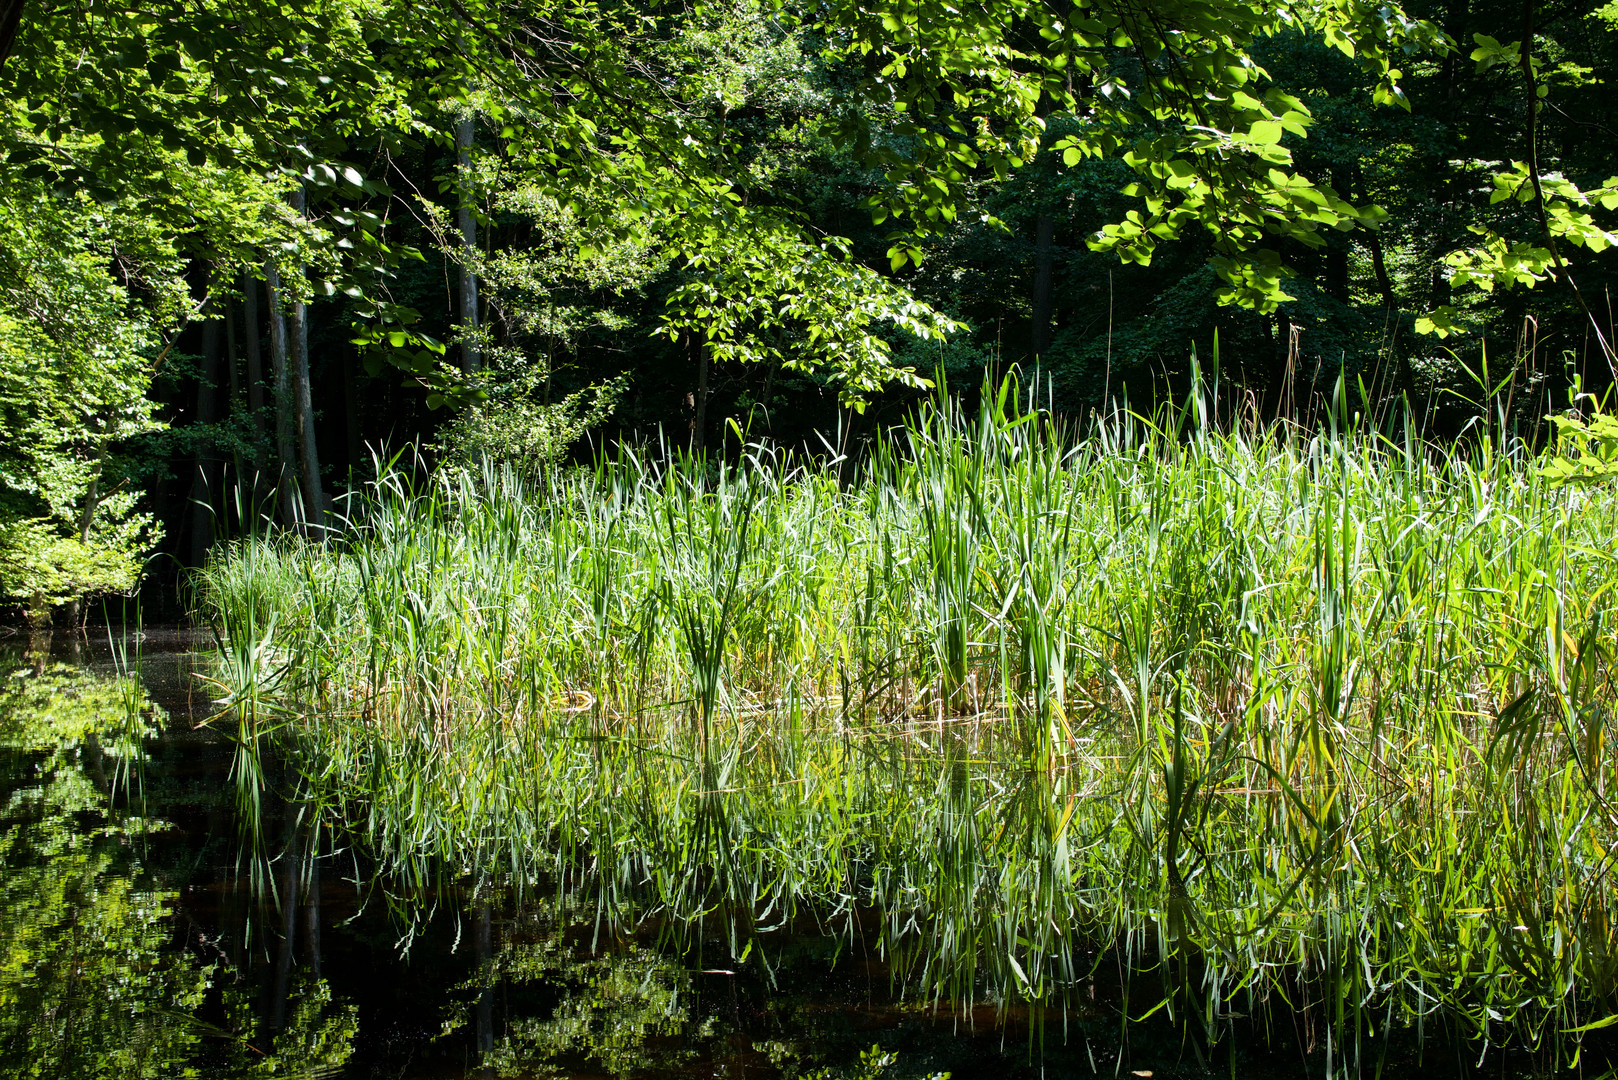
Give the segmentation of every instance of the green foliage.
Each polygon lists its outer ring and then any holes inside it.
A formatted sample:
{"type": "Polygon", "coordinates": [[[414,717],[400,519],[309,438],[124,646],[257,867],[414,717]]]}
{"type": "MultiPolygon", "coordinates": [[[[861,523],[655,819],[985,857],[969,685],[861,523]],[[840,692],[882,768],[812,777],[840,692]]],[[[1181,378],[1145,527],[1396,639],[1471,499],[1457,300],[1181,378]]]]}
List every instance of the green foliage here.
{"type": "MultiPolygon", "coordinates": [[[[895,1068],[899,1060],[896,1054],[883,1051],[879,1045],[873,1045],[870,1049],[862,1051],[858,1066],[820,1069],[804,1075],[803,1080],[887,1080],[895,1075],[895,1068]]],[[[915,1080],[949,1080],[951,1074],[947,1072],[938,1072],[919,1077],[915,1080]]],[[[898,1076],[910,1075],[899,1071],[898,1076]]]]}
{"type": "MultiPolygon", "coordinates": [[[[836,4],[831,8],[832,47],[864,68],[860,92],[899,111],[901,119],[888,137],[873,131],[870,115],[852,109],[845,112],[840,134],[885,168],[891,188],[876,200],[877,218],[908,219],[914,236],[954,220],[969,176],[981,168],[1001,179],[1037,155],[1048,115],[1083,116],[1084,125],[1051,145],[1069,167],[1089,157],[1119,157],[1138,177],[1129,190],[1145,204],[1102,230],[1091,243],[1130,262],[1149,263],[1158,244],[1200,227],[1214,237],[1221,301],[1270,310],[1287,298],[1280,288],[1279,240],[1319,248],[1323,230],[1377,225],[1382,215],[1375,207],[1356,208],[1335,192],[1295,172],[1284,135],[1304,136],[1312,116],[1302,101],[1274,84],[1252,56],[1257,41],[1291,30],[1316,35],[1357,61],[1374,81],[1376,102],[1403,105],[1401,58],[1446,49],[1449,43],[1439,27],[1386,8],[1375,12],[1350,4],[1155,3],[1146,12],[1106,1],[1078,6],[1068,16],[1028,0],[1005,0],[964,9],[942,3],[836,4]]],[[[898,232],[893,257],[921,253],[898,232]]]]}
{"type": "Polygon", "coordinates": [[[569,394],[556,403],[548,403],[536,397],[538,379],[533,374],[490,392],[487,397],[462,409],[440,430],[435,452],[447,467],[476,470],[490,463],[537,474],[553,470],[586,432],[601,423],[611,412],[623,390],[622,380],[569,394]]]}
{"type": "Polygon", "coordinates": [[[0,492],[0,595],[18,601],[37,616],[54,605],[89,594],[127,592],[138,582],[144,558],[159,535],[150,515],[137,512],[138,493],[121,485],[117,450],[131,438],[157,428],[147,390],[165,329],[171,329],[189,311],[175,253],[141,216],[72,196],[54,196],[28,185],[0,193],[0,492]],[[120,266],[122,282],[109,271],[120,266]]]}
{"type": "Polygon", "coordinates": [[[1618,477],[1618,417],[1598,410],[1586,418],[1575,415],[1554,414],[1548,418],[1556,426],[1557,436],[1555,450],[1539,468],[1539,473],[1555,485],[1586,485],[1602,483],[1618,477]]]}
{"type": "MultiPolygon", "coordinates": [[[[1474,33],[1475,48],[1470,54],[1479,76],[1494,70],[1498,79],[1521,80],[1520,91],[1528,118],[1527,161],[1510,161],[1508,169],[1493,171],[1489,206],[1520,204],[1533,212],[1534,240],[1514,238],[1509,219],[1471,223],[1467,229],[1480,238],[1470,247],[1447,254],[1444,259],[1453,286],[1473,286],[1484,292],[1517,286],[1529,288],[1549,278],[1571,279],[1572,270],[1557,247],[1561,242],[1594,255],[1618,245],[1618,234],[1599,225],[1591,212],[1598,206],[1608,211],[1618,209],[1618,175],[1583,189],[1559,172],[1544,170],[1540,160],[1540,115],[1558,83],[1571,88],[1594,85],[1591,69],[1569,64],[1552,65],[1533,40],[1502,43],[1488,34],[1474,33]]],[[[1446,337],[1462,328],[1461,316],[1456,307],[1445,304],[1416,321],[1416,331],[1446,337]]],[[[1603,341],[1603,351],[1612,359],[1611,344],[1603,341]]]]}
{"type": "MultiPolygon", "coordinates": [[[[1609,210],[1618,209],[1618,176],[1610,177],[1599,187],[1584,191],[1557,173],[1535,178],[1524,162],[1512,162],[1509,171],[1493,173],[1490,205],[1506,202],[1533,203],[1542,191],[1546,236],[1539,241],[1511,241],[1483,223],[1469,226],[1470,231],[1482,238],[1477,246],[1451,253],[1444,258],[1453,286],[1473,286],[1486,293],[1516,286],[1530,288],[1559,272],[1558,257],[1547,244],[1562,241],[1595,254],[1618,245],[1618,235],[1596,224],[1591,212],[1596,206],[1609,210]]],[[[1416,321],[1417,331],[1447,337],[1459,329],[1457,309],[1445,305],[1416,321]]]]}
{"type": "Polygon", "coordinates": [[[879,330],[900,331],[922,342],[939,342],[961,325],[919,300],[891,280],[849,259],[846,242],[814,243],[776,239],[772,244],[757,243],[758,237],[745,235],[715,245],[689,261],[694,277],[669,296],[668,334],[672,338],[693,331],[700,333],[716,359],[775,364],[799,370],[825,372],[835,380],[845,400],[862,407],[865,399],[891,381],[917,387],[927,384],[914,370],[892,364],[893,345],[879,330]]]}
{"type": "Polygon", "coordinates": [[[333,999],[329,983],[322,978],[300,978],[290,992],[291,1004],[284,1028],[273,1037],[268,1053],[251,1055],[249,1063],[235,1071],[242,1079],[269,1077],[315,1078],[337,1075],[353,1056],[355,1038],[359,1029],[357,1007],[333,999]]]}
{"type": "MultiPolygon", "coordinates": [[[[677,1066],[691,1055],[668,1041],[686,1032],[691,1012],[691,974],[677,961],[634,946],[586,958],[579,956],[562,934],[556,934],[538,943],[508,944],[460,991],[475,1000],[482,987],[498,984],[509,990],[541,989],[560,998],[548,1017],[515,1017],[482,1065],[498,1077],[548,1075],[559,1063],[581,1055],[614,1077],[628,1077],[677,1066]]],[[[446,1033],[464,1025],[469,1009],[461,1004],[445,1027],[446,1033]]]]}

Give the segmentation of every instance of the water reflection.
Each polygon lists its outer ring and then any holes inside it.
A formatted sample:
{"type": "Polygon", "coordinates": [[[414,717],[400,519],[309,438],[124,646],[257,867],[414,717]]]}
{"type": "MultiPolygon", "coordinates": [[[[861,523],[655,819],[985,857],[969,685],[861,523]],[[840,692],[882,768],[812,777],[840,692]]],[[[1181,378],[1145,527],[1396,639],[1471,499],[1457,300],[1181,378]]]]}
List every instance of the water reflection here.
{"type": "Polygon", "coordinates": [[[507,1077],[664,1074],[797,1075],[841,1057],[858,1077],[893,1071],[875,1060],[857,1064],[872,1025],[892,1029],[894,1018],[867,993],[852,995],[813,947],[794,946],[821,980],[803,994],[783,994],[744,974],[703,969],[699,958],[607,934],[580,899],[562,894],[513,906],[500,896],[436,896],[404,905],[396,888],[380,889],[350,851],[336,850],[317,806],[297,797],[284,770],[260,811],[258,845],[243,844],[235,808],[231,742],[194,723],[204,715],[184,637],[147,644],[37,638],[0,647],[0,1075],[54,1077],[507,1077]]]}
{"type": "Polygon", "coordinates": [[[306,1076],[334,1073],[352,1054],[355,1010],[334,1003],[318,972],[288,995],[295,1004],[268,1043],[254,1043],[252,998],[207,934],[179,940],[186,927],[178,916],[187,860],[171,841],[174,828],[151,799],[148,745],[167,719],[136,678],[118,671],[97,671],[52,660],[48,641],[35,636],[24,650],[0,655],[0,909],[0,1075],[45,1077],[306,1076]]]}
{"type": "MultiPolygon", "coordinates": [[[[555,880],[517,897],[465,885],[412,892],[410,882],[378,875],[328,823],[338,816],[295,787],[299,771],[269,760],[256,844],[243,844],[231,772],[236,746],[197,722],[204,714],[183,639],[159,654],[82,643],[76,665],[61,641],[0,650],[0,1076],[234,1078],[338,1075],[359,1078],[736,1076],[862,1080],[955,1076],[1209,1075],[1161,1011],[1120,1038],[1128,998],[1105,980],[1115,958],[1089,957],[1095,973],[1059,1018],[982,1004],[967,1014],[902,1000],[907,968],[937,954],[922,936],[885,933],[883,912],[851,908],[837,935],[803,915],[710,912],[676,935],[671,905],[651,894],[613,909],[600,889],[555,880]],[[881,955],[882,940],[909,946],[881,955]]],[[[1235,1053],[1215,1071],[1247,1080],[1298,1075],[1306,1046],[1279,1036],[1271,1060],[1235,1053]]],[[[717,806],[706,829],[738,828],[717,806]]],[[[1499,1058],[1491,1075],[1526,1075],[1499,1058]]]]}

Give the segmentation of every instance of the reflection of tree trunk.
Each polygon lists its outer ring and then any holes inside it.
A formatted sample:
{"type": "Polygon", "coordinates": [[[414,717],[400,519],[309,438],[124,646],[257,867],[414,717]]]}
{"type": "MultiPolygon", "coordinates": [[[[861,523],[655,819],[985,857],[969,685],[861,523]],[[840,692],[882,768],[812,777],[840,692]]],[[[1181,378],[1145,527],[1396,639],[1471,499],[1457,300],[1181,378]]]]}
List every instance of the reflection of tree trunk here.
{"type": "Polygon", "coordinates": [[[322,978],[321,953],[321,930],[320,913],[321,905],[319,852],[317,848],[318,832],[312,820],[307,831],[306,852],[307,868],[306,872],[305,925],[306,943],[312,976],[317,979],[322,978]]]}
{"type": "Polygon", "coordinates": [[[287,803],[285,810],[284,845],[278,895],[282,920],[282,936],[278,951],[268,1022],[269,1035],[273,1036],[284,1030],[292,970],[301,865],[301,807],[287,803]]]}
{"type": "Polygon", "coordinates": [[[278,460],[276,479],[283,525],[294,529],[300,524],[299,505],[296,487],[296,466],[295,431],[286,315],[282,308],[279,272],[272,262],[265,266],[265,281],[268,309],[270,357],[274,383],[273,387],[276,453],[278,460]]]}
{"type": "MultiPolygon", "coordinates": [[[[472,261],[476,251],[476,219],[471,200],[471,152],[474,134],[473,120],[469,116],[457,123],[455,133],[461,184],[460,203],[457,212],[457,222],[462,248],[462,259],[459,272],[460,311],[463,335],[474,335],[479,327],[478,310],[478,280],[472,261]]],[[[474,341],[462,340],[462,367],[467,374],[481,369],[481,355],[474,341]]]]}
{"type": "MultiPolygon", "coordinates": [[[[251,936],[249,922],[251,918],[245,889],[241,879],[237,878],[221,882],[220,911],[219,917],[220,947],[232,967],[245,972],[252,962],[247,946],[251,936]]],[[[224,835],[236,826],[227,809],[222,808],[209,814],[210,835],[224,835]]]]}
{"type": "MultiPolygon", "coordinates": [[[[293,299],[289,307],[289,349],[292,372],[292,387],[297,418],[303,499],[309,521],[322,528],[325,523],[325,506],[313,414],[308,345],[308,320],[307,305],[300,299],[293,299]]],[[[290,194],[293,207],[301,216],[305,209],[305,194],[301,185],[290,194]]]]}
{"type": "Polygon", "coordinates": [[[40,620],[36,611],[29,611],[29,636],[25,656],[26,661],[32,669],[35,676],[41,676],[49,662],[52,638],[52,634],[47,611],[45,620],[40,620]]]}
{"type": "MultiPolygon", "coordinates": [[[[190,553],[188,565],[192,567],[203,566],[213,535],[212,503],[217,483],[217,471],[210,439],[205,437],[197,441],[190,498],[190,553]]],[[[201,352],[197,381],[195,425],[210,425],[217,420],[217,380],[220,357],[220,323],[217,300],[210,300],[203,313],[201,352]]]]}
{"type": "Polygon", "coordinates": [[[1036,222],[1036,250],[1032,310],[1031,342],[1033,354],[1038,358],[1044,358],[1050,349],[1052,316],[1052,284],[1054,261],[1054,216],[1047,211],[1039,215],[1036,222]]]}
{"type": "Polygon", "coordinates": [[[103,794],[111,793],[111,786],[106,773],[104,761],[105,755],[97,737],[94,733],[89,733],[84,739],[82,744],[81,759],[86,767],[97,790],[103,794]]]}
{"type": "Polygon", "coordinates": [[[485,900],[476,905],[474,915],[474,945],[480,989],[476,1010],[476,1046],[482,1068],[479,1075],[494,1075],[487,1063],[487,1055],[491,1053],[494,1045],[493,1021],[494,988],[493,969],[492,920],[489,902],[485,900]]]}

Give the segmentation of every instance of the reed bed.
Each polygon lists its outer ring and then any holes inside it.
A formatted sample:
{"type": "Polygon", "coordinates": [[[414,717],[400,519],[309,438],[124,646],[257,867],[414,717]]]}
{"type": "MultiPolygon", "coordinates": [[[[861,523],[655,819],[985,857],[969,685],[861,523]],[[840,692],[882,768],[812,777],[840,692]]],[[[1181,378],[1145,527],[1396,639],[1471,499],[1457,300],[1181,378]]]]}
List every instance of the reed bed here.
{"type": "Polygon", "coordinates": [[[1618,894],[1610,879],[1618,828],[1606,734],[1613,703],[1611,605],[1618,506],[1609,494],[1553,489],[1513,450],[1484,435],[1444,450],[1359,429],[1340,404],[1320,432],[1215,430],[1201,396],[1151,422],[1122,413],[1081,441],[1003,388],[970,417],[941,400],[849,473],[752,445],[734,462],[618,456],[538,480],[491,468],[419,479],[388,469],[351,508],[352,530],[325,546],[287,537],[241,541],[219,552],[200,579],[205,614],[220,634],[219,684],[241,730],[244,778],[272,739],[306,782],[303,792],[408,891],[452,880],[587,890],[605,922],[696,928],[743,961],[769,964],[759,936],[806,921],[883,951],[906,991],[950,1008],[982,1001],[1066,1008],[1102,976],[1121,987],[1120,1028],[1158,1010],[1204,1055],[1277,1025],[1301,1031],[1328,1075],[1372,1074],[1395,1041],[1439,1032],[1453,1045],[1521,1047],[1548,1071],[1567,1066],[1618,1008],[1618,894]]]}

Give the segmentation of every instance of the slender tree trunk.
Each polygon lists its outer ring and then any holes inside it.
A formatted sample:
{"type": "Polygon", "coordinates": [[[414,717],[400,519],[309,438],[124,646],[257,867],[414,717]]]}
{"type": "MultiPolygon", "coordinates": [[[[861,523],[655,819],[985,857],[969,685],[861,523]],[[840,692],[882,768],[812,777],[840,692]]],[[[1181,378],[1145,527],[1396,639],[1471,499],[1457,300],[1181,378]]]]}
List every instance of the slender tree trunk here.
{"type": "Polygon", "coordinates": [[[1052,310],[1052,285],[1054,262],[1054,215],[1043,211],[1036,220],[1036,243],[1035,266],[1032,307],[1031,346],[1034,357],[1043,357],[1048,353],[1051,342],[1052,310]]]}
{"type": "MultiPolygon", "coordinates": [[[[229,398],[224,414],[233,420],[240,415],[243,405],[240,364],[241,354],[238,342],[238,327],[237,306],[233,299],[225,299],[223,320],[226,339],[224,362],[226,366],[229,398]]],[[[230,476],[240,494],[244,476],[243,463],[239,448],[239,439],[233,438],[230,462],[230,476]]],[[[227,527],[241,524],[230,520],[230,500],[220,499],[219,510],[225,516],[227,527]]],[[[221,477],[220,488],[223,496],[226,481],[221,477]]],[[[246,510],[237,499],[237,510],[246,510]]]]}
{"type": "Polygon", "coordinates": [[[1367,229],[1365,233],[1366,242],[1371,256],[1372,267],[1379,294],[1387,308],[1397,311],[1399,304],[1386,264],[1384,250],[1377,231],[1367,229]]]}
{"type": "Polygon", "coordinates": [[[760,399],[765,411],[766,429],[773,434],[773,389],[778,375],[785,361],[779,358],[769,369],[762,389],[760,399]]]}
{"type": "Polygon", "coordinates": [[[224,307],[223,322],[226,336],[225,357],[229,398],[229,413],[233,415],[239,407],[241,393],[240,360],[240,351],[238,343],[236,306],[233,300],[226,299],[222,301],[224,307]]]}
{"type": "Polygon", "coordinates": [[[255,438],[252,456],[253,474],[250,483],[243,481],[238,461],[238,489],[246,494],[245,502],[238,507],[245,523],[250,522],[255,530],[260,514],[264,462],[263,447],[266,435],[265,388],[261,344],[260,296],[256,280],[250,271],[244,269],[241,276],[242,303],[241,307],[246,388],[246,404],[255,438]]]}
{"type": "Polygon", "coordinates": [[[1348,255],[1346,248],[1328,240],[1329,245],[1323,253],[1324,269],[1324,291],[1334,299],[1345,304],[1349,302],[1349,278],[1348,255]]]}
{"type": "MultiPolygon", "coordinates": [[[[325,503],[320,470],[313,411],[308,346],[308,306],[300,299],[293,299],[289,306],[289,354],[299,445],[299,461],[304,501],[309,521],[322,530],[325,524],[325,503]]],[[[305,194],[301,186],[293,190],[290,197],[294,209],[301,215],[305,209],[305,194]]]]}
{"type": "MultiPolygon", "coordinates": [[[[462,184],[457,220],[462,248],[462,260],[459,271],[460,311],[463,335],[475,335],[479,327],[478,306],[478,281],[472,260],[477,250],[476,219],[471,201],[470,180],[471,156],[474,134],[473,120],[468,116],[456,125],[456,144],[462,184]]],[[[482,357],[474,341],[469,339],[462,343],[462,368],[469,374],[481,369],[482,357]]]]}
{"type": "MultiPolygon", "coordinates": [[[[108,452],[108,444],[103,437],[86,492],[84,505],[81,511],[79,537],[81,544],[87,545],[92,531],[95,514],[99,505],[99,484],[108,452]]],[[[82,598],[75,598],[68,603],[65,615],[68,628],[76,635],[84,620],[83,603],[82,598]]],[[[35,613],[30,611],[30,621],[34,618],[35,613]]]]}
{"type": "Polygon", "coordinates": [[[244,336],[248,405],[256,432],[262,437],[265,433],[264,412],[265,405],[262,358],[260,343],[260,326],[258,296],[252,275],[244,269],[242,277],[244,336]]]}
{"type": "Polygon", "coordinates": [[[0,66],[3,66],[13,50],[22,19],[25,0],[0,0],[0,66]]]}
{"type": "Polygon", "coordinates": [[[279,274],[273,262],[266,265],[265,278],[268,312],[270,357],[274,383],[273,388],[277,465],[276,482],[283,524],[289,528],[297,528],[302,524],[297,486],[297,455],[295,439],[296,431],[289,352],[287,319],[281,303],[279,274]]]}
{"type": "MultiPolygon", "coordinates": [[[[1401,306],[1387,268],[1384,250],[1377,232],[1373,230],[1366,230],[1366,241],[1370,253],[1373,273],[1379,293],[1390,317],[1396,316],[1401,306]]],[[[1395,337],[1389,343],[1388,348],[1393,351],[1397,361],[1401,391],[1411,400],[1416,392],[1415,379],[1409,356],[1397,336],[1398,324],[1395,318],[1395,337]]]]}
{"type": "Polygon", "coordinates": [[[350,345],[343,349],[342,358],[344,384],[345,430],[347,448],[348,466],[351,471],[360,465],[363,448],[359,417],[358,360],[354,347],[350,345]]]}
{"type": "Polygon", "coordinates": [[[709,391],[710,357],[707,350],[699,338],[694,333],[690,339],[697,354],[698,370],[698,384],[694,399],[694,408],[691,437],[691,447],[694,452],[701,452],[705,445],[706,414],[709,391]]]}
{"type": "MultiPolygon", "coordinates": [[[[190,499],[190,551],[188,566],[202,567],[213,538],[213,501],[217,484],[217,471],[213,449],[207,440],[200,440],[195,455],[190,499]]],[[[200,364],[198,374],[194,423],[198,425],[213,424],[217,419],[217,381],[220,358],[220,337],[221,321],[218,317],[218,301],[211,298],[204,312],[200,364]]]]}

